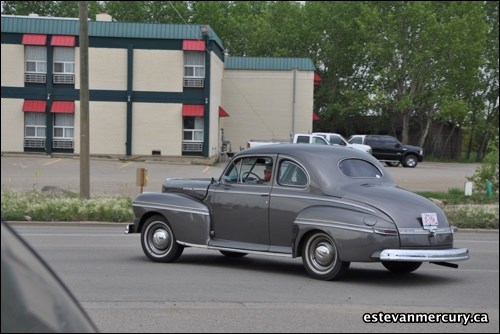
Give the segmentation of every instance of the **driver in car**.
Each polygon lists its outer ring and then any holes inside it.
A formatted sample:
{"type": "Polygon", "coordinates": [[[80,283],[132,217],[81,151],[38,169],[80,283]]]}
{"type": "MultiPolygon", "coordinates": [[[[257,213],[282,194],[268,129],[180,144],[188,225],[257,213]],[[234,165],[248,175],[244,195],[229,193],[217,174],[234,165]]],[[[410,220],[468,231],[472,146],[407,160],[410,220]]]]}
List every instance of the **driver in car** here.
{"type": "Polygon", "coordinates": [[[266,164],[264,172],[264,176],[263,183],[269,183],[271,181],[272,171],[272,164],[266,164]]]}

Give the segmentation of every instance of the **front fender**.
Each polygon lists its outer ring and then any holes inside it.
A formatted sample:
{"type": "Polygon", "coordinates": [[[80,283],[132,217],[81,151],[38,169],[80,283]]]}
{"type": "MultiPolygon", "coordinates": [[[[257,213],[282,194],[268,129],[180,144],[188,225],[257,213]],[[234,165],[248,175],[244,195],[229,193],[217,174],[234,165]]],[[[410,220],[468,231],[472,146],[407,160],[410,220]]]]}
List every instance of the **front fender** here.
{"type": "Polygon", "coordinates": [[[144,222],[150,217],[154,215],[161,215],[165,217],[170,225],[177,240],[179,242],[203,245],[207,245],[210,237],[210,216],[209,211],[205,204],[195,199],[183,194],[169,193],[152,192],[138,195],[132,202],[135,219],[135,232],[141,232],[144,222]]]}
{"type": "Polygon", "coordinates": [[[394,223],[390,221],[366,212],[351,210],[346,208],[323,206],[316,206],[305,209],[297,216],[294,223],[295,236],[295,240],[293,248],[293,257],[301,255],[303,245],[309,234],[319,230],[328,233],[336,243],[338,249],[340,260],[348,262],[364,262],[375,261],[371,256],[375,251],[391,248],[400,248],[398,231],[394,223]]]}

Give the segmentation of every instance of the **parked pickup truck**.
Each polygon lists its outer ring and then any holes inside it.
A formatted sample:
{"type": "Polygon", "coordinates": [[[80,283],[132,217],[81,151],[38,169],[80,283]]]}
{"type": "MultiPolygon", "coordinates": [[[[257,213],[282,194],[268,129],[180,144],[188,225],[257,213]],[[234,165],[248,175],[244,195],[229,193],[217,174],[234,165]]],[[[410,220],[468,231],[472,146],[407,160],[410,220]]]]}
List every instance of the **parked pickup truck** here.
{"type": "Polygon", "coordinates": [[[290,141],[280,140],[258,140],[252,139],[247,142],[247,147],[245,148],[251,148],[266,145],[277,144],[290,143],[290,141]]]}
{"type": "MultiPolygon", "coordinates": [[[[351,148],[362,151],[366,153],[371,154],[371,147],[367,145],[359,144],[352,144],[348,143],[346,139],[339,134],[333,133],[313,133],[311,134],[295,134],[293,138],[292,143],[299,144],[309,144],[332,145],[336,145],[343,146],[351,148]]],[[[289,143],[289,141],[281,140],[250,140],[247,144],[247,148],[251,148],[263,145],[280,144],[289,143]]]]}
{"type": "Polygon", "coordinates": [[[277,144],[303,143],[319,144],[324,145],[329,145],[328,141],[324,137],[308,134],[295,134],[292,141],[288,140],[251,140],[247,142],[247,148],[251,148],[264,145],[277,144]]]}
{"type": "Polygon", "coordinates": [[[302,143],[315,144],[326,145],[330,145],[330,143],[322,136],[311,134],[295,134],[293,139],[293,143],[302,143]]]}

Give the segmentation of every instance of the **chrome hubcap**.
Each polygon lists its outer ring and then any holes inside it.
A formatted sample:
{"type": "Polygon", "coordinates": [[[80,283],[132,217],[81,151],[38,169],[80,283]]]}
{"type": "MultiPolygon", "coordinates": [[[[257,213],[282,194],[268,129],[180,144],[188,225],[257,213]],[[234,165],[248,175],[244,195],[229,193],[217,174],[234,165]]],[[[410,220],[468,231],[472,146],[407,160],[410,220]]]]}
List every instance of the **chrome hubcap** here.
{"type": "Polygon", "coordinates": [[[159,229],[155,230],[152,236],[152,245],[155,249],[159,250],[163,250],[168,249],[169,246],[171,242],[171,238],[169,232],[164,229],[159,229]]]}
{"type": "Polygon", "coordinates": [[[333,261],[334,255],[334,251],[331,244],[325,243],[324,242],[317,245],[317,246],[314,251],[314,258],[317,263],[322,266],[328,266],[333,261]]]}

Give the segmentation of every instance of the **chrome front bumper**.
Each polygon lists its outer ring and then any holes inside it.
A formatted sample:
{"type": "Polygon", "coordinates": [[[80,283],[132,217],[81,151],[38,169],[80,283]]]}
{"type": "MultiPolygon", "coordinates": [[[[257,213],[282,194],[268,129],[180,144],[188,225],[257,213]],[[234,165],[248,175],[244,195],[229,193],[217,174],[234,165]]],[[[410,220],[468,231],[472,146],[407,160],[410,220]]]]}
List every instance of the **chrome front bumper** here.
{"type": "Polygon", "coordinates": [[[451,248],[453,249],[433,250],[424,249],[426,250],[400,249],[387,249],[382,251],[379,256],[373,256],[375,257],[379,257],[381,261],[398,261],[421,262],[451,262],[469,260],[469,251],[465,248],[451,248]]]}
{"type": "Polygon", "coordinates": [[[127,234],[135,233],[135,225],[133,224],[127,224],[125,228],[125,229],[124,233],[127,234]]]}

